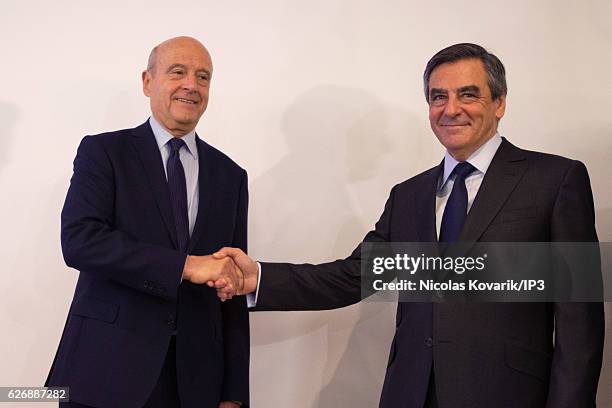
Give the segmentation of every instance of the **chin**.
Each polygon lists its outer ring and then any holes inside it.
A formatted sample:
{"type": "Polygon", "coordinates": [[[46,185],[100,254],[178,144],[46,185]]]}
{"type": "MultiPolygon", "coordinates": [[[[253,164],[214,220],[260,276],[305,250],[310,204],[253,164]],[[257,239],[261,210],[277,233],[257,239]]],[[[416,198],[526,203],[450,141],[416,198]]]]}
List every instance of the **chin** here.
{"type": "Polygon", "coordinates": [[[195,121],[200,117],[192,113],[188,113],[182,112],[181,113],[174,115],[173,116],[173,120],[177,123],[182,124],[186,124],[191,123],[195,121]]]}
{"type": "Polygon", "coordinates": [[[176,123],[183,129],[191,129],[196,127],[197,122],[196,122],[192,120],[177,120],[176,123]]]}
{"type": "Polygon", "coordinates": [[[438,138],[441,144],[449,150],[456,150],[461,149],[469,144],[470,136],[459,133],[451,133],[445,132],[439,135],[438,138]]]}

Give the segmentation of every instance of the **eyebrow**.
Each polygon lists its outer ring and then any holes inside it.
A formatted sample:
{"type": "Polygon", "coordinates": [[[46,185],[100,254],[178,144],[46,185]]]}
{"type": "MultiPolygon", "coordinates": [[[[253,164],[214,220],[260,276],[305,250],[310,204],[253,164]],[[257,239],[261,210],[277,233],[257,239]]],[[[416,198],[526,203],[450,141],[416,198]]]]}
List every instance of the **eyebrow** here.
{"type": "MultiPolygon", "coordinates": [[[[457,89],[457,93],[462,93],[467,92],[472,93],[476,95],[480,95],[480,89],[478,86],[474,85],[466,85],[468,86],[464,86],[457,89]]],[[[437,95],[445,95],[449,92],[445,89],[439,88],[431,88],[430,91],[430,97],[437,95]]]]}
{"type": "Polygon", "coordinates": [[[203,69],[199,69],[195,72],[200,73],[205,73],[209,78],[211,75],[211,71],[210,73],[207,69],[201,68],[203,69]]]}
{"type": "Polygon", "coordinates": [[[181,68],[186,70],[186,66],[185,66],[182,64],[172,64],[167,70],[167,72],[169,72],[176,68],[181,68]]]}
{"type": "Polygon", "coordinates": [[[465,86],[458,89],[458,93],[468,92],[471,93],[478,95],[480,95],[480,89],[478,86],[474,85],[467,85],[469,86],[465,86]]]}
{"type": "Polygon", "coordinates": [[[447,90],[439,88],[431,88],[429,93],[430,95],[431,96],[441,94],[447,94],[447,90]]]}

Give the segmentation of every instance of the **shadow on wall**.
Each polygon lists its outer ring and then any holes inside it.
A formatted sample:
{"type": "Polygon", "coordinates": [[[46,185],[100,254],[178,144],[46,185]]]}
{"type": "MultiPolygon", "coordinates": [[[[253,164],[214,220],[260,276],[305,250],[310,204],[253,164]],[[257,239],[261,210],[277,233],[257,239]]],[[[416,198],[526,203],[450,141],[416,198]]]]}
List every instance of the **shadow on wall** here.
{"type": "MultiPolygon", "coordinates": [[[[283,118],[282,127],[289,150],[288,154],[261,176],[252,181],[250,187],[250,212],[251,226],[250,251],[269,261],[310,262],[321,262],[347,256],[371,227],[360,220],[360,206],[352,196],[347,182],[366,179],[375,175],[383,156],[391,151],[393,144],[386,130],[386,118],[383,105],[374,95],[359,89],[336,86],[318,86],[298,96],[288,108],[283,118]]],[[[275,333],[274,326],[267,330],[259,330],[255,327],[254,345],[265,344],[305,334],[317,328],[305,326],[303,320],[294,330],[275,333]]],[[[325,320],[314,318],[315,326],[327,324],[325,320]]]]}
{"type": "MultiPolygon", "coordinates": [[[[5,332],[12,334],[3,336],[1,343],[0,359],[4,367],[12,367],[14,350],[19,350],[20,338],[11,331],[15,317],[10,308],[11,295],[17,286],[12,286],[11,281],[13,274],[6,264],[11,262],[15,257],[13,251],[14,241],[10,221],[12,214],[9,206],[2,205],[0,212],[0,222],[3,226],[0,242],[0,255],[3,260],[3,281],[0,285],[0,297],[2,301],[2,307],[0,311],[0,321],[5,332]]],[[[2,143],[0,147],[0,174],[2,174],[9,160],[11,145],[15,137],[14,128],[19,118],[19,110],[16,105],[6,102],[0,101],[0,139],[2,143]]],[[[2,204],[9,203],[13,186],[9,184],[3,186],[2,204]]],[[[7,382],[7,375],[14,375],[14,369],[8,373],[0,370],[0,382],[7,382]]],[[[10,183],[9,177],[5,179],[10,183]]]]}
{"type": "Polygon", "coordinates": [[[47,316],[35,326],[28,325],[32,342],[24,363],[24,371],[29,377],[22,377],[20,383],[31,383],[34,376],[37,380],[36,384],[43,384],[51,367],[60,339],[67,316],[69,307],[79,274],[77,270],[68,267],[64,264],[60,242],[60,215],[67,190],[68,180],[61,179],[48,186],[41,186],[39,194],[45,199],[46,204],[43,211],[36,215],[38,221],[32,231],[33,247],[42,249],[38,252],[34,263],[37,274],[36,285],[32,285],[31,290],[26,293],[20,301],[19,311],[27,311],[33,320],[39,316],[47,316]]]}
{"type": "MultiPolygon", "coordinates": [[[[366,226],[361,219],[367,197],[357,197],[352,186],[387,173],[389,166],[397,168],[397,163],[407,163],[407,154],[418,158],[432,144],[428,135],[425,145],[417,143],[411,137],[425,132],[410,113],[391,109],[370,93],[359,89],[337,86],[318,86],[298,96],[291,104],[283,117],[282,128],[289,152],[267,171],[250,182],[251,251],[264,259],[315,262],[347,256],[371,227],[369,220],[366,226]]],[[[380,214],[385,199],[390,189],[390,185],[383,188],[385,196],[376,196],[375,213],[380,214]]],[[[397,180],[405,179],[414,174],[404,166],[397,180]]]]}
{"type": "MultiPolygon", "coordinates": [[[[286,156],[250,184],[250,215],[251,223],[250,251],[263,260],[318,263],[347,256],[372,226],[363,222],[363,207],[375,202],[376,211],[381,211],[385,197],[377,197],[376,201],[359,199],[350,186],[378,176],[388,161],[402,160],[410,142],[408,124],[418,123],[410,120],[409,113],[390,110],[373,95],[362,90],[338,86],[318,86],[298,96],[283,116],[282,128],[289,150],[286,156]],[[397,116],[403,117],[399,125],[397,116]]],[[[254,377],[260,372],[266,377],[267,391],[254,389],[253,402],[271,405],[277,403],[271,390],[286,381],[290,387],[285,394],[297,395],[305,392],[316,395],[320,389],[319,402],[305,399],[288,402],[297,407],[330,407],[345,406],[369,408],[377,405],[393,330],[394,304],[366,302],[342,310],[313,313],[271,314],[251,314],[252,345],[256,347],[254,359],[254,377]],[[321,350],[321,341],[317,334],[322,334],[328,350],[321,350]],[[274,352],[264,346],[274,344],[274,352]]]]}
{"type": "Polygon", "coordinates": [[[19,117],[19,111],[16,105],[0,101],[0,133],[2,140],[2,148],[0,148],[0,170],[4,167],[9,155],[10,147],[13,137],[13,129],[16,124],[19,117]]]}
{"type": "MultiPolygon", "coordinates": [[[[21,227],[27,229],[28,239],[27,243],[19,238],[13,238],[11,242],[2,241],[3,248],[9,256],[13,257],[29,254],[28,258],[20,264],[24,271],[29,271],[26,276],[22,273],[5,273],[3,286],[8,292],[2,294],[3,302],[2,323],[12,335],[4,339],[5,352],[12,351],[2,360],[12,369],[1,373],[10,376],[10,383],[39,385],[43,383],[50,365],[57,344],[53,334],[61,331],[66,314],[64,306],[68,301],[59,300],[64,298],[60,290],[63,276],[54,273],[64,271],[59,250],[59,210],[66,188],[66,180],[51,185],[43,184],[38,181],[30,186],[40,202],[28,216],[27,223],[21,227]]],[[[0,136],[2,140],[0,151],[0,172],[4,171],[6,164],[11,157],[11,145],[16,137],[14,129],[20,117],[20,112],[16,105],[0,101],[0,136]]],[[[16,176],[15,172],[20,170],[9,169],[11,176],[16,176]]],[[[8,222],[9,232],[16,225],[8,222]]],[[[3,215],[10,216],[10,212],[3,211],[3,215]]],[[[8,187],[16,191],[17,186],[8,187]]],[[[72,289],[67,289],[66,293],[71,293],[72,289]]],[[[5,232],[5,238],[11,235],[5,232]]]]}
{"type": "Polygon", "coordinates": [[[366,229],[358,220],[358,206],[352,200],[347,185],[347,180],[357,162],[365,167],[358,172],[361,179],[375,172],[382,155],[390,148],[381,135],[385,123],[378,123],[378,133],[369,134],[369,140],[353,126],[365,116],[382,110],[382,105],[373,95],[361,90],[336,86],[318,86],[301,95],[290,105],[283,118],[282,129],[289,149],[288,154],[269,170],[251,183],[252,250],[275,260],[306,261],[328,260],[338,255],[338,249],[347,249],[346,242],[353,246],[360,240],[366,229]],[[364,149],[347,149],[347,145],[362,144],[364,149]],[[350,224],[353,228],[341,228],[350,224]]]}

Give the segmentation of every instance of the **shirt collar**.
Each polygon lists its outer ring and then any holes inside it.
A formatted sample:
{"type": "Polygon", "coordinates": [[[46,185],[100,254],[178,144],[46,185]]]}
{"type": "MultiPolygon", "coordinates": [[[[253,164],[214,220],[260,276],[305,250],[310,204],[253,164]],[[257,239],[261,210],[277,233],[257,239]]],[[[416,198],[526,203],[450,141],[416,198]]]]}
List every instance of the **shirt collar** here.
{"type": "MultiPolygon", "coordinates": [[[[156,140],[159,149],[161,150],[174,136],[167,131],[152,115],[149,119],[149,122],[156,140]]],[[[190,153],[194,160],[198,160],[198,154],[196,140],[196,135],[195,129],[180,138],[185,142],[188,152],[190,153]]]]}
{"type": "MultiPolygon", "coordinates": [[[[492,137],[475,151],[466,161],[468,162],[476,168],[478,172],[485,174],[497,150],[502,143],[502,139],[500,134],[497,131],[492,137]]],[[[444,172],[439,184],[439,189],[442,189],[448,180],[452,172],[452,171],[459,162],[455,159],[452,156],[447,150],[444,157],[444,172]]]]}

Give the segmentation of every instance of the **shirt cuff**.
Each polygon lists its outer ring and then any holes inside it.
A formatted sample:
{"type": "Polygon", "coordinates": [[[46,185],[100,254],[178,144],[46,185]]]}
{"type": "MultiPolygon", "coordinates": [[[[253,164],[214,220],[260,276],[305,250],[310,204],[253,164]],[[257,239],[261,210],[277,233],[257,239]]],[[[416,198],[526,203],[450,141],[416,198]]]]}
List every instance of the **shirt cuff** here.
{"type": "Polygon", "coordinates": [[[248,308],[252,308],[256,306],[257,302],[258,295],[261,278],[261,265],[259,262],[255,262],[257,263],[258,271],[258,279],[256,289],[254,293],[250,293],[246,295],[247,305],[248,308]]]}

